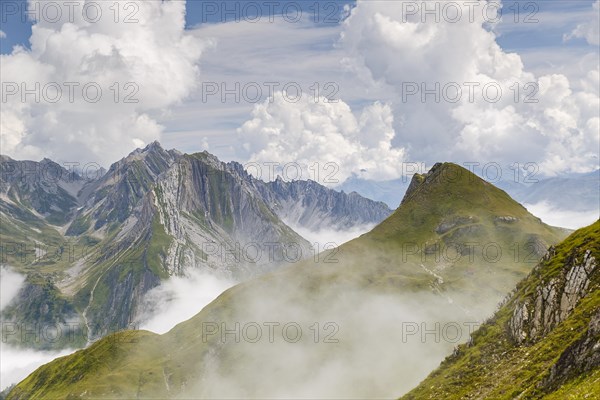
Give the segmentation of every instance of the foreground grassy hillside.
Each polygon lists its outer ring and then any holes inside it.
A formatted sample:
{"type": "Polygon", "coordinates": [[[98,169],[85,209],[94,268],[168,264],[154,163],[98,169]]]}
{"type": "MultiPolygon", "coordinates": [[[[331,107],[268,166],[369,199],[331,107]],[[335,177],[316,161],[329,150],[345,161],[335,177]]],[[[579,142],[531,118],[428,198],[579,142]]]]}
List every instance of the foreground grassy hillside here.
{"type": "Polygon", "coordinates": [[[239,398],[243,397],[270,398],[294,397],[339,398],[392,397],[413,387],[453,349],[455,342],[403,337],[405,325],[476,323],[492,313],[498,301],[529,273],[549,245],[557,242],[566,235],[563,230],[547,226],[503,192],[457,165],[436,164],[428,174],[415,176],[403,203],[396,212],[372,231],[338,248],[234,287],[223,294],[194,317],[161,336],[144,333],[134,334],[135,341],[119,340],[120,336],[109,336],[86,349],[43,366],[19,384],[10,394],[11,399],[83,397],[87,398],[239,398]],[[262,327],[262,336],[256,334],[256,326],[262,327]],[[295,336],[296,329],[304,334],[295,336]]]}
{"type": "Polygon", "coordinates": [[[597,264],[600,259],[600,221],[591,226],[578,230],[550,251],[547,256],[517,288],[504,306],[483,326],[475,332],[470,343],[460,346],[455,353],[444,361],[439,368],[402,399],[515,399],[593,399],[600,398],[600,269],[597,264]]]}

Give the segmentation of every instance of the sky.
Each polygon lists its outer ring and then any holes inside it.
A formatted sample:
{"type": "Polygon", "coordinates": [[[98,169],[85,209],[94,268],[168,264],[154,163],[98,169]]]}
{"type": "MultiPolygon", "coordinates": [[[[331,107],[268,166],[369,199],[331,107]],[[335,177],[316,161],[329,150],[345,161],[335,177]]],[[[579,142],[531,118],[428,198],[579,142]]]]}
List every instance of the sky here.
{"type": "Polygon", "coordinates": [[[600,137],[599,94],[598,1],[482,1],[474,4],[462,1],[281,1],[277,2],[205,1],[76,1],[2,1],[1,65],[2,97],[0,152],[19,159],[50,158],[60,162],[96,162],[105,166],[156,139],[166,147],[188,152],[207,150],[224,160],[284,165],[299,163],[303,175],[325,183],[329,172],[335,174],[337,184],[353,176],[378,182],[401,177],[408,162],[432,164],[438,161],[497,163],[505,166],[535,163],[541,175],[551,176],[597,169],[600,137]]]}

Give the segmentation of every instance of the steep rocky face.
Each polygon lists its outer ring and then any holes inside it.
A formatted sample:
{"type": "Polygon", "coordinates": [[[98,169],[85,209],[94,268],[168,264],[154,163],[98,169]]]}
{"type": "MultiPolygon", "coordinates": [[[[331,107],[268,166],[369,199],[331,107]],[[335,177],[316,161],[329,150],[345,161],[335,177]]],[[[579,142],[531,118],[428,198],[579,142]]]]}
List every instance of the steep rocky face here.
{"type": "Polygon", "coordinates": [[[256,189],[255,182],[232,165],[223,163],[208,153],[201,153],[183,157],[162,177],[153,192],[154,206],[158,218],[166,233],[172,240],[167,251],[165,263],[170,274],[181,274],[188,268],[201,268],[235,279],[252,276],[275,267],[283,262],[296,262],[312,254],[310,245],[279,219],[256,189]]]}
{"type": "Polygon", "coordinates": [[[91,182],[81,190],[80,196],[85,202],[85,208],[80,211],[66,233],[70,235],[79,235],[90,229],[94,231],[104,228],[114,228],[114,225],[106,227],[107,225],[123,223],[146,194],[155,184],[160,174],[166,171],[182,155],[174,150],[164,150],[158,142],[154,142],[144,148],[135,150],[125,158],[113,164],[105,175],[97,181],[91,182]]]}
{"type": "Polygon", "coordinates": [[[63,225],[70,220],[73,211],[78,204],[77,194],[84,185],[87,182],[74,171],[69,171],[53,161],[45,159],[40,162],[28,161],[17,161],[5,156],[0,156],[0,194],[1,198],[0,209],[6,216],[19,217],[11,207],[17,207],[32,211],[49,223],[55,225],[63,225]]]}
{"type": "MultiPolygon", "coordinates": [[[[313,182],[295,182],[279,187],[254,179],[236,162],[224,164],[207,152],[185,156],[175,150],[165,150],[156,141],[142,149],[138,149],[114,164],[102,176],[85,179],[49,160],[40,162],[18,161],[3,156],[0,201],[2,260],[28,275],[34,270],[51,283],[59,295],[38,300],[59,311],[63,300],[76,312],[94,340],[110,329],[124,328],[136,321],[145,293],[173,275],[184,275],[191,267],[239,281],[313,255],[310,245],[282,221],[282,217],[297,216],[299,225],[313,228],[330,222],[335,227],[347,227],[378,222],[390,212],[384,206],[355,195],[348,195],[327,189],[313,182]],[[49,255],[57,252],[63,255],[58,259],[49,255]],[[60,229],[49,224],[60,224],[60,229]]],[[[10,319],[25,316],[16,304],[10,319]]],[[[34,291],[30,290],[19,297],[23,303],[34,291]]],[[[48,323],[38,318],[30,323],[48,323]]],[[[60,324],[62,317],[57,314],[55,321],[60,324]]]]}
{"type": "MultiPolygon", "coordinates": [[[[577,304],[587,293],[590,284],[590,280],[597,267],[597,261],[592,254],[591,250],[587,250],[579,261],[575,258],[568,261],[560,275],[554,277],[547,282],[537,287],[533,296],[529,297],[521,303],[515,306],[514,313],[509,323],[512,338],[519,344],[540,339],[544,337],[558,325],[569,317],[577,304]]],[[[551,248],[541,262],[547,261],[556,256],[555,249],[551,248]]]]}
{"type": "Polygon", "coordinates": [[[275,181],[263,184],[258,188],[267,202],[283,220],[295,226],[300,226],[311,230],[330,229],[340,230],[368,224],[377,224],[389,216],[392,212],[386,204],[367,199],[354,192],[348,194],[331,190],[313,181],[298,181],[286,182],[279,177],[275,181]]]}
{"type": "Polygon", "coordinates": [[[600,307],[590,320],[588,326],[584,328],[584,334],[564,351],[562,353],[547,375],[539,385],[547,391],[555,390],[571,378],[575,378],[579,376],[584,376],[600,366],[600,307]]]}

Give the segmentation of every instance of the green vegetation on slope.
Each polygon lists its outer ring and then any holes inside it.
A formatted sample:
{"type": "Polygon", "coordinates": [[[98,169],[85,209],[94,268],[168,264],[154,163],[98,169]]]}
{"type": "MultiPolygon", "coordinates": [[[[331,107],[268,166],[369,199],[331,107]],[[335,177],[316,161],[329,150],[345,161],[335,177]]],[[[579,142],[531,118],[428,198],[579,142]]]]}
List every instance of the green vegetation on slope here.
{"type": "MultiPolygon", "coordinates": [[[[600,358],[597,347],[600,336],[600,271],[597,264],[600,259],[600,221],[588,227],[578,230],[559,245],[517,287],[516,291],[491,319],[472,335],[472,342],[459,347],[455,353],[444,361],[439,368],[402,399],[512,399],[517,397],[524,399],[539,399],[598,398],[600,394],[599,374],[600,358]],[[530,338],[519,344],[511,333],[510,322],[515,314],[514,310],[526,301],[534,305],[533,297],[547,285],[560,289],[569,275],[569,271],[583,262],[587,251],[595,260],[595,267],[589,277],[587,295],[580,300],[571,314],[544,336],[537,338],[530,338]],[[591,343],[588,347],[582,346],[587,340],[591,343]],[[578,353],[572,349],[586,349],[578,353]]],[[[548,315],[550,308],[546,306],[544,312],[548,315]]],[[[530,316],[528,324],[535,326],[530,316]]],[[[547,317],[543,320],[546,325],[550,323],[547,317]]]]}

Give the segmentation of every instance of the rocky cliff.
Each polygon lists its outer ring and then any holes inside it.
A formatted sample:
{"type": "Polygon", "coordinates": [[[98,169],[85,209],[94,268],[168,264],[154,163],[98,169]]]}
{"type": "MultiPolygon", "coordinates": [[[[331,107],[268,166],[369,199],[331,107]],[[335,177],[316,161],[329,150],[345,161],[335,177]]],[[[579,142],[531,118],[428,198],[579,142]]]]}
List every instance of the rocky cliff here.
{"type": "MultiPolygon", "coordinates": [[[[569,317],[578,303],[588,292],[592,276],[595,272],[598,263],[591,250],[587,250],[579,259],[573,253],[567,261],[561,273],[536,287],[533,294],[515,305],[513,315],[509,323],[511,337],[519,344],[536,341],[546,336],[558,325],[569,317]]],[[[551,247],[541,263],[547,262],[556,256],[556,249],[551,247]]],[[[536,268],[541,268],[542,263],[536,268]]],[[[535,269],[534,274],[539,272],[535,269]]]]}
{"type": "Polygon", "coordinates": [[[279,177],[274,181],[261,185],[260,191],[281,219],[295,226],[300,226],[312,230],[329,229],[338,230],[349,229],[356,226],[378,223],[389,216],[392,212],[386,204],[367,199],[354,192],[348,194],[331,190],[313,181],[297,181],[287,182],[279,177]]]}

